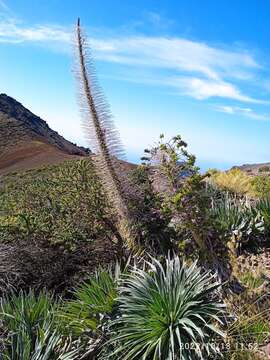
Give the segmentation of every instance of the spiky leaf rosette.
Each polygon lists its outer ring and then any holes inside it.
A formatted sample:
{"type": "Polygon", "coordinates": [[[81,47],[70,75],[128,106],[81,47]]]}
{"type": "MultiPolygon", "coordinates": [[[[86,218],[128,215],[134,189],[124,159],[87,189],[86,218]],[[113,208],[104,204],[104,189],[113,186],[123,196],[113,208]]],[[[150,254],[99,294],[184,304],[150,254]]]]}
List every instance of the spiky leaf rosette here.
{"type": "Polygon", "coordinates": [[[4,360],[71,360],[77,358],[78,350],[71,350],[72,344],[68,339],[64,339],[60,333],[56,322],[55,315],[58,304],[54,302],[53,297],[45,292],[42,292],[37,295],[32,291],[25,293],[21,291],[18,295],[14,294],[1,299],[0,310],[0,321],[1,325],[3,349],[0,358],[4,360]]]}
{"type": "Polygon", "coordinates": [[[131,218],[127,204],[127,194],[130,189],[126,181],[120,174],[118,170],[119,159],[124,159],[124,152],[117,129],[115,128],[110,110],[101,88],[98,83],[91,53],[87,40],[80,25],[80,20],[78,19],[75,42],[76,48],[76,71],[79,87],[79,99],[81,112],[83,120],[83,127],[91,148],[96,154],[95,159],[100,177],[119,215],[119,230],[122,236],[131,240],[134,236],[131,230],[131,218]]]}
{"type": "Polygon", "coordinates": [[[203,272],[195,263],[189,266],[181,261],[178,257],[166,259],[165,265],[154,259],[149,265],[150,271],[136,269],[126,277],[120,290],[120,296],[118,300],[120,305],[120,318],[114,321],[114,334],[110,344],[114,344],[116,350],[111,353],[111,357],[124,360],[142,359],[149,360],[170,360],[179,359],[186,360],[196,359],[204,360],[211,354],[216,354],[218,350],[213,344],[216,335],[223,335],[214,324],[220,322],[223,314],[223,305],[216,301],[215,291],[220,286],[213,275],[209,272],[203,272]]]}

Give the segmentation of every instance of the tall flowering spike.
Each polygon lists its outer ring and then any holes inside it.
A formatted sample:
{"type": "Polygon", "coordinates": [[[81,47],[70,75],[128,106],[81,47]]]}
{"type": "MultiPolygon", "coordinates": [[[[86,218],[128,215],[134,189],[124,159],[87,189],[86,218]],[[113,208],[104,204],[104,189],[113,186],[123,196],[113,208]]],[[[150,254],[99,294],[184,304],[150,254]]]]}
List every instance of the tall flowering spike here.
{"type": "Polygon", "coordinates": [[[102,154],[105,156],[114,156],[121,159],[125,158],[124,150],[117,129],[115,128],[109,106],[100,87],[95,73],[95,69],[89,46],[80,25],[80,19],[78,19],[76,33],[77,68],[78,69],[77,73],[79,78],[80,92],[80,100],[86,134],[94,151],[98,154],[102,154]]]}
{"type": "Polygon", "coordinates": [[[119,231],[124,238],[128,238],[132,237],[130,226],[131,221],[127,203],[127,192],[129,187],[118,170],[119,164],[118,158],[124,158],[124,150],[118,132],[115,127],[113,121],[109,106],[98,83],[93,62],[90,49],[87,43],[87,39],[83,33],[80,23],[80,19],[78,19],[75,35],[76,65],[76,74],[78,79],[79,89],[79,100],[83,122],[83,127],[90,146],[96,154],[96,158],[97,169],[101,179],[119,215],[119,231]]]}

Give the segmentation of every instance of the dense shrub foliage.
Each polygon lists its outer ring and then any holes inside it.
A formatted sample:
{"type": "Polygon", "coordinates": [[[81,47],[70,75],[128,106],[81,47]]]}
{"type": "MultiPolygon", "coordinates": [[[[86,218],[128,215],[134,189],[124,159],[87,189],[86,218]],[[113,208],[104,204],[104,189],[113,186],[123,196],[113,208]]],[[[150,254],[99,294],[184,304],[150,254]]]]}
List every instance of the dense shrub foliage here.
{"type": "Polygon", "coordinates": [[[264,174],[267,170],[259,171],[260,175],[254,176],[249,175],[239,169],[236,168],[231,170],[224,172],[217,171],[211,172],[211,181],[213,182],[222,189],[241,196],[247,196],[251,198],[264,198],[270,197],[270,177],[264,174]]]}
{"type": "Polygon", "coordinates": [[[199,173],[199,169],[195,164],[196,157],[187,151],[187,145],[179,135],[166,142],[162,134],[158,143],[153,148],[145,150],[145,155],[142,159],[143,161],[143,167],[152,185],[154,192],[159,200],[159,208],[162,215],[166,217],[169,228],[173,229],[175,234],[172,240],[176,240],[178,247],[182,240],[192,239],[200,252],[205,251],[205,240],[208,223],[207,210],[210,198],[206,194],[204,181],[205,177],[199,173]]]}
{"type": "Polygon", "coordinates": [[[245,347],[247,341],[260,346],[270,341],[269,296],[269,273],[257,276],[255,272],[237,267],[238,258],[255,249],[259,252],[269,246],[270,230],[270,179],[268,166],[261,167],[256,175],[235,168],[227,172],[211,171],[203,176],[195,163],[196,157],[188,152],[186,143],[179,134],[167,142],[162,134],[153,148],[146,149],[142,164],[136,168],[128,179],[124,163],[119,161],[123,150],[108,107],[95,77],[92,58],[78,18],[75,37],[81,108],[87,137],[91,139],[95,156],[80,160],[9,175],[0,179],[0,295],[0,358],[4,360],[109,360],[195,360],[218,359],[221,345],[229,345],[229,351],[222,354],[227,360],[255,360],[256,351],[245,347]],[[85,268],[83,272],[77,272],[76,285],[71,291],[68,279],[76,273],[78,263],[85,268]],[[114,265],[107,271],[99,267],[101,251],[105,256],[101,257],[107,265],[114,257],[114,265]],[[224,297],[229,304],[230,315],[224,311],[224,297]],[[132,265],[122,268],[127,258],[132,265]],[[121,266],[115,265],[115,253],[121,266]],[[48,289],[54,289],[54,295],[49,294],[48,289]],[[239,340],[244,346],[239,352],[239,340]],[[226,338],[220,330],[220,326],[226,333],[226,338]],[[111,251],[107,258],[107,246],[111,251]],[[237,276],[245,287],[237,281],[237,276]]]}
{"type": "Polygon", "coordinates": [[[270,166],[265,165],[265,166],[260,167],[258,170],[258,172],[262,173],[269,172],[270,172],[270,166]]]}
{"type": "Polygon", "coordinates": [[[238,254],[244,246],[258,246],[262,244],[262,242],[266,241],[266,234],[268,234],[268,228],[267,219],[265,219],[263,213],[260,209],[263,203],[263,201],[253,205],[248,199],[240,199],[234,196],[224,193],[221,198],[212,197],[212,205],[209,211],[209,214],[213,222],[213,228],[220,241],[231,241],[235,246],[235,250],[238,254]]]}
{"type": "Polygon", "coordinates": [[[262,198],[256,201],[248,199],[247,197],[239,197],[239,195],[225,192],[211,185],[207,185],[207,190],[211,199],[211,206],[208,211],[212,224],[212,230],[219,239],[224,242],[231,241],[235,246],[235,250],[239,255],[243,249],[253,249],[262,246],[269,246],[270,222],[270,201],[266,198],[262,198]]]}
{"type": "MultiPolygon", "coordinates": [[[[208,345],[220,337],[218,323],[224,315],[216,298],[216,273],[221,280],[231,284],[237,275],[234,265],[241,254],[269,246],[270,222],[269,178],[265,174],[251,177],[237,169],[226,172],[211,171],[202,176],[195,164],[195,157],[188,153],[186,144],[179,135],[166,143],[162,135],[153,149],[146,150],[142,165],[130,172],[130,181],[138,191],[136,196],[128,198],[129,210],[133,216],[137,245],[130,249],[117,230],[117,215],[108,200],[91,159],[69,162],[19,174],[11,174],[3,178],[0,190],[0,237],[2,245],[12,254],[12,244],[33,244],[32,255],[24,248],[19,252],[20,270],[12,263],[10,268],[15,281],[29,278],[27,274],[28,269],[37,269],[35,276],[43,279],[40,274],[48,272],[47,264],[56,257],[62,260],[50,269],[53,274],[58,271],[55,287],[65,283],[65,272],[75,272],[67,266],[70,258],[78,256],[77,262],[83,259],[81,252],[88,245],[103,244],[103,252],[107,243],[117,243],[121,264],[126,255],[131,256],[131,262],[137,264],[122,272],[119,266],[113,266],[114,270],[96,270],[88,280],[77,279],[81,284],[68,294],[69,300],[54,299],[51,295],[22,292],[4,297],[0,314],[0,336],[4,359],[29,359],[33,360],[58,359],[146,359],[199,359],[217,355],[219,348],[208,345]],[[173,251],[186,258],[189,265],[196,259],[203,268],[210,268],[211,272],[202,270],[194,263],[189,266],[178,257],[166,258],[167,254],[173,251]],[[49,262],[40,263],[34,259],[37,254],[43,254],[49,262]],[[149,263],[142,260],[141,254],[154,256],[149,263]],[[134,260],[134,249],[139,257],[134,260]],[[187,343],[197,344],[190,348],[187,343]]],[[[261,344],[268,339],[268,323],[263,315],[270,309],[265,299],[261,308],[251,310],[254,317],[242,316],[239,309],[233,309],[234,317],[225,327],[233,358],[247,360],[252,353],[248,350],[237,352],[236,340],[246,337],[261,344]],[[249,332],[251,328],[257,334],[252,337],[249,332]]],[[[245,300],[251,304],[264,284],[264,280],[253,273],[239,274],[240,281],[252,294],[252,300],[245,300]]],[[[54,288],[53,279],[45,277],[44,287],[54,288]]],[[[6,282],[7,277],[2,277],[1,285],[6,282]]],[[[91,248],[85,257],[93,255],[91,248]]]]}
{"type": "Polygon", "coordinates": [[[216,185],[225,190],[241,195],[254,195],[254,190],[252,187],[251,180],[250,176],[245,173],[239,169],[236,168],[229,171],[223,172],[221,172],[217,171],[212,174],[211,179],[216,185]]]}
{"type": "Polygon", "coordinates": [[[264,197],[269,198],[270,196],[270,177],[268,176],[256,176],[251,180],[251,184],[253,188],[255,195],[259,197],[264,197]]]}
{"type": "MultiPolygon", "coordinates": [[[[153,254],[163,254],[172,249],[184,249],[195,255],[197,250],[201,255],[206,253],[210,241],[214,247],[232,239],[238,252],[244,247],[266,242],[270,229],[269,202],[263,198],[259,202],[248,200],[240,194],[267,194],[270,181],[266,176],[251,177],[236,169],[223,173],[212,170],[210,179],[200,174],[195,164],[195,157],[187,152],[187,145],[178,135],[166,143],[162,135],[159,142],[154,148],[145,151],[144,164],[132,171],[130,179],[140,190],[140,196],[130,200],[130,207],[136,215],[136,230],[138,242],[141,249],[153,254]],[[220,238],[220,244],[216,244],[216,237],[220,238]]],[[[115,216],[100,183],[91,159],[86,160],[76,161],[29,171],[23,174],[14,174],[6,177],[0,191],[0,239],[5,242],[19,239],[45,240],[51,244],[63,245],[67,248],[74,249],[76,244],[100,238],[120,238],[115,225],[115,216]]]]}
{"type": "Polygon", "coordinates": [[[0,239],[4,241],[22,237],[30,239],[46,240],[52,244],[63,244],[68,247],[74,247],[78,241],[89,241],[98,237],[112,236],[113,230],[113,214],[94,169],[91,159],[66,162],[60,165],[50,166],[36,170],[32,170],[19,175],[12,175],[5,179],[0,191],[0,239]]]}

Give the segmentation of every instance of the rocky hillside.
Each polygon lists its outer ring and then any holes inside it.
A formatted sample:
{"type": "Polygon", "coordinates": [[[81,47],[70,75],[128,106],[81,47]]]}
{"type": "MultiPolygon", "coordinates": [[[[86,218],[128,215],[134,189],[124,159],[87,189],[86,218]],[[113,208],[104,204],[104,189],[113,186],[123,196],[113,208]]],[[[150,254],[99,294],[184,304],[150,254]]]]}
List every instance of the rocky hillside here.
{"type": "Polygon", "coordinates": [[[4,94],[0,94],[0,174],[6,173],[12,171],[23,170],[46,164],[57,163],[70,158],[85,156],[90,152],[85,148],[77,146],[67,140],[49,127],[47,123],[39,117],[35,115],[14,99],[4,94]]]}
{"type": "Polygon", "coordinates": [[[255,175],[270,174],[270,163],[260,163],[258,164],[245,164],[241,166],[236,166],[233,168],[237,168],[243,171],[252,175],[255,175]]]}

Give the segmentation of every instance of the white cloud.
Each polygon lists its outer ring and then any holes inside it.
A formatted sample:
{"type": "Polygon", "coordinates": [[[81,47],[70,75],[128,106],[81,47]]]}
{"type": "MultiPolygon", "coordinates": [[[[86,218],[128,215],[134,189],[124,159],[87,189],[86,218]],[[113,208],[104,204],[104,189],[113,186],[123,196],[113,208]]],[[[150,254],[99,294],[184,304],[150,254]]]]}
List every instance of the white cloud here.
{"type": "Polygon", "coordinates": [[[230,83],[220,80],[205,79],[201,78],[187,77],[183,78],[175,79],[171,80],[171,85],[179,88],[183,90],[185,94],[189,95],[199,100],[207,99],[213,97],[217,97],[228,98],[236,100],[243,102],[262,103],[264,101],[257,100],[243,94],[241,92],[236,86],[230,83]]]}
{"type": "Polygon", "coordinates": [[[67,30],[60,26],[43,26],[25,27],[20,25],[15,19],[10,18],[8,19],[0,20],[0,42],[9,43],[39,42],[53,42],[70,43],[71,39],[71,33],[67,31],[67,30]]]}
{"type": "Polygon", "coordinates": [[[257,73],[261,68],[259,64],[252,55],[245,51],[233,50],[225,50],[220,48],[212,47],[206,44],[179,38],[150,37],[143,36],[139,37],[117,38],[103,39],[100,47],[99,39],[92,39],[92,46],[97,58],[102,60],[140,67],[150,68],[152,72],[156,68],[175,72],[175,76],[171,77],[170,79],[162,77],[161,73],[157,74],[157,79],[148,79],[147,82],[158,83],[178,88],[181,92],[198,100],[202,100],[214,97],[228,98],[242,102],[261,103],[265,102],[254,98],[243,93],[238,85],[239,81],[252,83],[255,79],[257,73]]]}
{"type": "Polygon", "coordinates": [[[144,36],[138,37],[123,37],[117,38],[103,39],[103,44],[107,43],[108,47],[108,51],[98,51],[99,58],[106,60],[109,55],[117,56],[117,61],[124,63],[129,63],[166,68],[187,72],[195,72],[213,79],[218,79],[224,75],[231,76],[236,78],[239,71],[241,78],[243,71],[249,74],[255,69],[259,69],[259,65],[252,56],[244,51],[229,51],[209,46],[201,42],[196,42],[181,38],[148,37],[144,36]]]}
{"type": "Polygon", "coordinates": [[[216,107],[216,109],[217,111],[225,113],[232,115],[239,115],[247,117],[258,120],[269,121],[270,121],[270,115],[262,114],[258,113],[252,109],[250,108],[244,108],[235,106],[221,105],[220,105],[216,107]]]}
{"type": "MultiPolygon", "coordinates": [[[[233,99],[241,102],[260,103],[264,102],[243,93],[239,87],[239,82],[247,81],[252,82],[261,68],[259,64],[251,53],[234,49],[230,50],[212,46],[205,43],[177,37],[123,36],[118,34],[117,36],[103,37],[91,37],[90,42],[96,58],[104,61],[117,63],[153,71],[157,69],[173,72],[174,75],[169,78],[161,75],[161,70],[157,74],[154,82],[175,88],[183,94],[190,96],[198,100],[203,100],[215,97],[233,99]]],[[[12,18],[0,19],[0,43],[37,43],[49,46],[56,44],[59,51],[66,51],[72,40],[72,29],[54,25],[25,26],[12,18]]],[[[151,13],[153,20],[160,21],[158,14],[151,13]]],[[[144,82],[144,78],[139,78],[138,81],[144,82]]]]}

